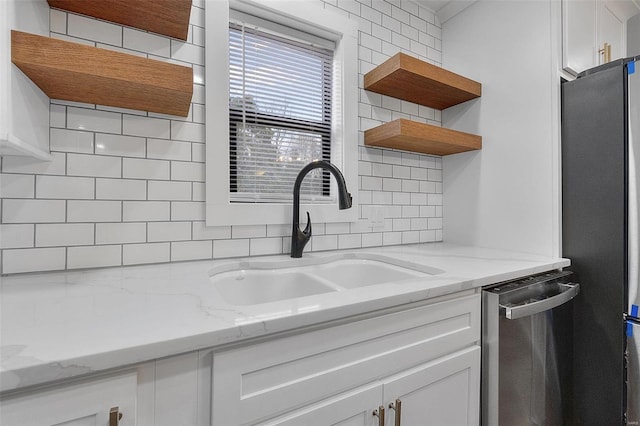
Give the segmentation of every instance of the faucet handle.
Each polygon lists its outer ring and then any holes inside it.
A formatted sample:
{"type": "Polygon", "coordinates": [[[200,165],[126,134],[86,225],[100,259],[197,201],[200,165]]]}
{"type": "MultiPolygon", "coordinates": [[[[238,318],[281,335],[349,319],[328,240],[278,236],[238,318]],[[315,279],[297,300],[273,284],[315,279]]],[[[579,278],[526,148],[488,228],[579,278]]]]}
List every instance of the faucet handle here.
{"type": "Polygon", "coordinates": [[[307,223],[304,230],[301,233],[307,237],[307,241],[311,236],[312,230],[310,215],[308,211],[306,212],[307,216],[307,223]]]}

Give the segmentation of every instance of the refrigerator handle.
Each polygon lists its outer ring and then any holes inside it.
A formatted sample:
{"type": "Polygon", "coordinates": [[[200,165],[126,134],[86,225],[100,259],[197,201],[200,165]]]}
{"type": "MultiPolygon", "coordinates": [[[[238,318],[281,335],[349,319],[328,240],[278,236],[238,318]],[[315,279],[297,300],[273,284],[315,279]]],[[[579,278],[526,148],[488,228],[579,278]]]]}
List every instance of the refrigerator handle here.
{"type": "Polygon", "coordinates": [[[556,295],[542,300],[517,306],[509,306],[500,304],[500,313],[508,319],[516,319],[536,314],[548,310],[552,309],[569,301],[575,297],[579,292],[579,283],[569,283],[567,284],[560,284],[562,291],[556,295]]]}

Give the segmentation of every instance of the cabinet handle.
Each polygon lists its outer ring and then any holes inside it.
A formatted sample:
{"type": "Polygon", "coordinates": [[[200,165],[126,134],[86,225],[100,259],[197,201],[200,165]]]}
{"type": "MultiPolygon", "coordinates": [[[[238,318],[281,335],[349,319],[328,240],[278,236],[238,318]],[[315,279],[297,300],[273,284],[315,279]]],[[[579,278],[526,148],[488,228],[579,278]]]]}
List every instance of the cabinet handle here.
{"type": "Polygon", "coordinates": [[[117,426],[119,425],[119,421],[122,419],[123,415],[119,410],[118,406],[114,407],[112,407],[109,412],[109,426],[117,426]]]}
{"type": "Polygon", "coordinates": [[[610,44],[605,42],[603,48],[599,49],[599,53],[604,56],[603,57],[603,64],[611,61],[611,46],[610,44]]]}
{"type": "Polygon", "coordinates": [[[394,426],[401,426],[401,411],[402,403],[400,399],[396,399],[395,402],[396,403],[392,402],[389,404],[389,408],[394,410],[395,412],[394,426]]]}
{"type": "Polygon", "coordinates": [[[373,411],[373,416],[378,417],[378,426],[385,426],[385,410],[384,406],[380,405],[378,409],[373,411]]]}

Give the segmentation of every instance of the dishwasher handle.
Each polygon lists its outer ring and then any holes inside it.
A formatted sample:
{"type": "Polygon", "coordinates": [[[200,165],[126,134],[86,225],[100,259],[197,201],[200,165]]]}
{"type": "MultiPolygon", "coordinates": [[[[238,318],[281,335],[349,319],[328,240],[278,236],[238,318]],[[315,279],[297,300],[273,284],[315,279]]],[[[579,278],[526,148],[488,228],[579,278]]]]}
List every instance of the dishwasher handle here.
{"type": "Polygon", "coordinates": [[[578,283],[570,283],[566,284],[558,284],[562,289],[562,291],[554,296],[537,301],[516,306],[499,305],[501,314],[504,314],[505,317],[512,320],[536,314],[548,310],[552,309],[565,303],[573,299],[579,292],[580,287],[578,283]]]}

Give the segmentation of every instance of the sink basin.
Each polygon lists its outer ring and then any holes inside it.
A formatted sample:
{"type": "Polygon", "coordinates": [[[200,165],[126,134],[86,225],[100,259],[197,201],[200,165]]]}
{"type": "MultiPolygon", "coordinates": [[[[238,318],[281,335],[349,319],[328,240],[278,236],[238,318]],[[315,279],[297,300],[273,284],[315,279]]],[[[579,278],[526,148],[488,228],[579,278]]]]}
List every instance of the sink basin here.
{"type": "Polygon", "coordinates": [[[394,282],[399,282],[408,279],[412,279],[424,277],[425,273],[412,270],[376,260],[364,259],[345,259],[314,267],[314,273],[315,275],[328,280],[341,287],[348,289],[371,285],[394,282]]]}
{"type": "Polygon", "coordinates": [[[221,297],[228,303],[234,305],[253,305],[298,298],[332,292],[337,292],[379,284],[403,283],[408,280],[425,279],[432,275],[444,272],[443,270],[380,255],[358,252],[334,254],[323,256],[271,261],[239,261],[222,264],[210,270],[211,282],[221,297]]]}
{"type": "Polygon", "coordinates": [[[329,292],[337,290],[308,274],[295,271],[279,270],[266,271],[262,270],[235,270],[214,275],[211,279],[216,289],[227,302],[236,305],[252,305],[307,296],[329,292]]]}

